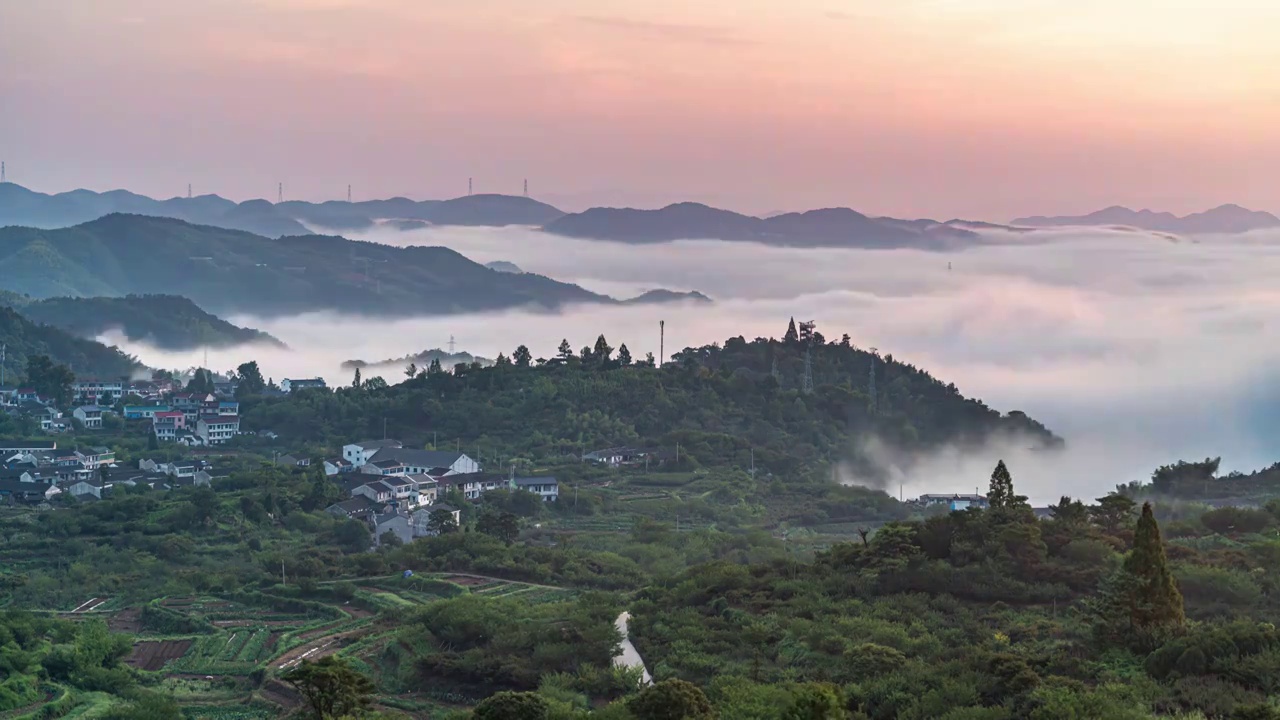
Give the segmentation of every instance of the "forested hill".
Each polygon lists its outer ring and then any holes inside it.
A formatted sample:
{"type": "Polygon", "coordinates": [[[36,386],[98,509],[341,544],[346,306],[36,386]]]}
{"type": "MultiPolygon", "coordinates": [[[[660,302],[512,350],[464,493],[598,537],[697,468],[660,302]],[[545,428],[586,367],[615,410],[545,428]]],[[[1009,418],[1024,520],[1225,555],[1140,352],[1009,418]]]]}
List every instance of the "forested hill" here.
{"type": "Polygon", "coordinates": [[[462,367],[453,373],[429,371],[396,386],[311,393],[246,403],[246,429],[270,429],[290,440],[334,443],[360,436],[381,437],[385,417],[390,435],[419,447],[435,438],[456,438],[465,451],[505,464],[522,459],[535,462],[616,446],[662,448],[669,454],[679,442],[683,465],[733,465],[745,468],[751,463],[769,472],[788,473],[847,459],[866,472],[884,469],[863,456],[861,440],[874,435],[901,452],[901,464],[909,463],[913,451],[948,444],[977,444],[999,433],[1023,433],[1027,441],[1051,449],[1063,441],[1022,413],[1001,414],[923,371],[887,358],[876,358],[878,398],[874,408],[866,391],[873,355],[841,343],[814,343],[814,392],[801,391],[804,348],[797,342],[732,339],[723,345],[684,350],[660,370],[600,341],[585,353],[568,351],[545,362],[531,361],[523,348],[489,368],[462,367]]]}
{"type": "Polygon", "coordinates": [[[265,332],[237,326],[206,312],[187,298],[169,295],[131,295],[126,297],[54,298],[14,305],[28,319],[60,328],[80,337],[95,338],[110,330],[120,330],[129,340],[146,342],[166,350],[182,350],[201,347],[225,347],[253,343],[284,347],[283,343],[265,332]]]}
{"type": "Polygon", "coordinates": [[[395,247],[328,236],[304,236],[275,239],[164,218],[115,214],[71,228],[48,230],[12,227],[0,229],[0,259],[6,268],[0,287],[39,298],[164,294],[185,296],[210,312],[279,315],[325,310],[388,315],[426,315],[532,306],[554,308],[569,303],[616,303],[614,299],[535,274],[497,272],[443,247],[395,247]]]}
{"type": "Polygon", "coordinates": [[[25,373],[27,357],[35,355],[47,355],[57,363],[67,365],[78,376],[113,378],[126,377],[143,366],[133,358],[116,349],[91,340],[79,338],[57,328],[34,323],[9,307],[0,306],[0,340],[5,346],[4,366],[6,383],[13,386],[25,373]]]}

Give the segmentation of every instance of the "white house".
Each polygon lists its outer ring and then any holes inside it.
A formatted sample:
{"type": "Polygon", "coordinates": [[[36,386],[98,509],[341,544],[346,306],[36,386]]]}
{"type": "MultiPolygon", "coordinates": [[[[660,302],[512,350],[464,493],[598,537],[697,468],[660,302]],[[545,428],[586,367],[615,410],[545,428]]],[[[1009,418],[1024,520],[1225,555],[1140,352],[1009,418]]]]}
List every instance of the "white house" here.
{"type": "Polygon", "coordinates": [[[354,468],[353,464],[344,458],[331,458],[324,461],[324,468],[326,476],[333,476],[342,473],[351,472],[354,468]]]}
{"type": "Polygon", "coordinates": [[[413,449],[398,446],[381,448],[370,457],[366,457],[365,462],[380,463],[390,461],[400,463],[403,467],[402,474],[442,474],[434,471],[445,469],[448,474],[467,474],[480,472],[480,464],[463,453],[452,451],[437,451],[413,449]]]}
{"type": "Polygon", "coordinates": [[[555,477],[527,477],[523,478],[513,478],[510,486],[514,489],[524,490],[539,496],[545,502],[555,502],[558,498],[558,483],[555,477]]]}
{"type": "Polygon", "coordinates": [[[95,405],[76,407],[73,412],[73,417],[81,422],[86,429],[100,429],[102,426],[102,416],[105,409],[95,405]]]}
{"type": "Polygon", "coordinates": [[[201,416],[196,425],[195,435],[206,445],[214,445],[223,444],[239,433],[240,417],[233,416],[229,417],[216,415],[210,416],[201,416]]]}
{"type": "Polygon", "coordinates": [[[402,444],[396,440],[382,439],[384,440],[370,440],[349,444],[343,447],[342,459],[348,462],[354,468],[359,468],[366,464],[375,453],[385,448],[401,448],[402,444]]]}
{"type": "Polygon", "coordinates": [[[97,403],[99,399],[106,399],[113,403],[123,395],[124,385],[122,381],[107,381],[92,379],[78,379],[72,383],[72,392],[74,400],[81,403],[97,403]]]}
{"type": "Polygon", "coordinates": [[[63,491],[68,493],[74,497],[78,497],[89,495],[101,499],[104,491],[109,489],[112,485],[110,482],[104,481],[99,478],[85,478],[68,481],[63,484],[63,491]]]}
{"type": "Polygon", "coordinates": [[[282,391],[288,393],[305,389],[326,389],[327,385],[322,378],[311,378],[309,379],[282,379],[279,384],[282,391]]]}
{"type": "Polygon", "coordinates": [[[404,545],[413,541],[414,535],[409,516],[396,512],[377,514],[373,516],[372,523],[374,527],[375,544],[381,545],[384,534],[390,533],[399,539],[404,545]]]}
{"type": "Polygon", "coordinates": [[[353,496],[359,495],[367,498],[377,503],[383,504],[391,502],[395,496],[395,490],[392,486],[381,480],[376,480],[356,487],[351,491],[353,496]]]}

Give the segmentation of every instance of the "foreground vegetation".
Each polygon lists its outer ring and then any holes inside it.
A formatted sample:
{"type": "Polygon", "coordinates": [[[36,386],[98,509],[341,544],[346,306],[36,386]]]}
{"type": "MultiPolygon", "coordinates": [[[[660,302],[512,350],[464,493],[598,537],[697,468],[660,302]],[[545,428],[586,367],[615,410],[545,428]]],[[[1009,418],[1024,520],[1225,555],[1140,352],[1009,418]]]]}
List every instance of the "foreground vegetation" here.
{"type": "MultiPolygon", "coordinates": [[[[520,351],[491,368],[429,369],[394,387],[376,383],[279,399],[246,396],[247,422],[282,438],[243,438],[224,456],[212,487],[167,491],[121,490],[95,503],[55,503],[50,509],[0,508],[0,664],[5,670],[0,716],[275,718],[282,713],[481,720],[838,719],[1278,718],[1280,489],[1267,475],[1216,477],[1216,463],[1175,463],[1090,504],[1067,497],[1038,513],[1016,491],[1017,469],[998,464],[987,481],[990,509],[952,512],[899,502],[880,491],[832,482],[835,463],[846,461],[873,479],[884,457],[863,450],[856,439],[873,433],[904,457],[940,443],[980,445],[990,434],[1015,433],[1051,449],[1061,442],[1028,417],[994,412],[919,371],[839,343],[814,342],[812,395],[799,382],[806,345],[794,338],[688,350],[663,369],[619,358],[606,344],[541,362],[520,351]],[[463,510],[461,527],[410,543],[373,545],[367,525],[323,512],[343,494],[318,468],[282,468],[265,461],[278,451],[332,454],[341,442],[380,432],[382,417],[408,444],[465,447],[490,465],[556,475],[561,501],[549,505],[522,491],[492,491],[473,504],[454,495],[443,499],[463,510]],[[580,461],[581,450],[621,444],[653,448],[650,466],[604,467],[580,461]],[[621,613],[629,612],[628,635],[656,684],[641,687],[639,669],[615,666],[621,613]],[[879,373],[875,398],[853,380],[868,375],[873,361],[879,373]],[[1243,507],[1212,507],[1197,500],[1228,493],[1243,507]]],[[[124,462],[148,452],[134,427],[117,431],[124,462]]]]}

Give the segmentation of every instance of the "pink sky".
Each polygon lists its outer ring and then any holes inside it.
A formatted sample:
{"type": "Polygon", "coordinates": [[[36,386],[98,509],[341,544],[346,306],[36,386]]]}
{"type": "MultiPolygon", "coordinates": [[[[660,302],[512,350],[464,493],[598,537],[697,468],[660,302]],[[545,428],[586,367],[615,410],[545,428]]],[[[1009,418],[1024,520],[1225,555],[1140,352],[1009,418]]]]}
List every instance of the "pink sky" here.
{"type": "Polygon", "coordinates": [[[356,197],[449,197],[464,193],[470,175],[478,192],[518,193],[527,176],[533,195],[574,210],[592,204],[651,206],[691,198],[754,213],[844,204],[874,214],[1005,219],[1021,214],[1083,212],[1116,203],[1188,212],[1227,202],[1280,212],[1280,4],[1271,0],[475,0],[17,0],[0,3],[0,151],[12,180],[43,191],[125,188],[154,195],[213,192],[237,199],[272,196],[282,180],[287,198],[336,199],[353,183],[356,197]]]}

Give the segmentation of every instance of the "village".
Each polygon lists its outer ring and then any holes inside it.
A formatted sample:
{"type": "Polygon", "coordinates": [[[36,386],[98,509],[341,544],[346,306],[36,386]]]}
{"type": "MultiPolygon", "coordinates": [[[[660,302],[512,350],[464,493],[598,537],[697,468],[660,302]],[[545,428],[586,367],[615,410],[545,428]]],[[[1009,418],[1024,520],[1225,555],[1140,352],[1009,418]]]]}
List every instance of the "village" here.
{"type": "MultiPolygon", "coordinates": [[[[233,383],[214,383],[214,393],[185,392],[179,383],[152,380],[132,382],[85,379],[72,383],[72,407],[68,413],[30,388],[0,388],[0,405],[8,414],[31,419],[31,426],[52,439],[0,441],[0,502],[50,508],[65,502],[94,502],[124,487],[162,491],[214,486],[214,481],[228,476],[218,462],[244,464],[246,453],[220,449],[239,435],[259,435],[268,441],[275,438],[274,432],[243,432],[233,383]],[[173,451],[147,453],[128,464],[118,460],[112,448],[77,442],[109,427],[149,427],[149,448],[189,448],[206,456],[172,460],[173,451]],[[56,436],[70,433],[74,448],[59,447],[56,436]]],[[[443,502],[446,495],[475,502],[490,490],[523,490],[544,503],[559,500],[559,485],[555,477],[486,473],[478,462],[462,452],[410,448],[395,440],[385,439],[346,443],[336,455],[324,459],[274,452],[268,462],[285,469],[320,473],[339,488],[344,499],[323,509],[331,515],[367,523],[376,545],[388,541],[403,543],[457,529],[462,521],[460,509],[443,502]]],[[[322,379],[285,380],[279,386],[282,393],[324,387],[322,379]]]]}

